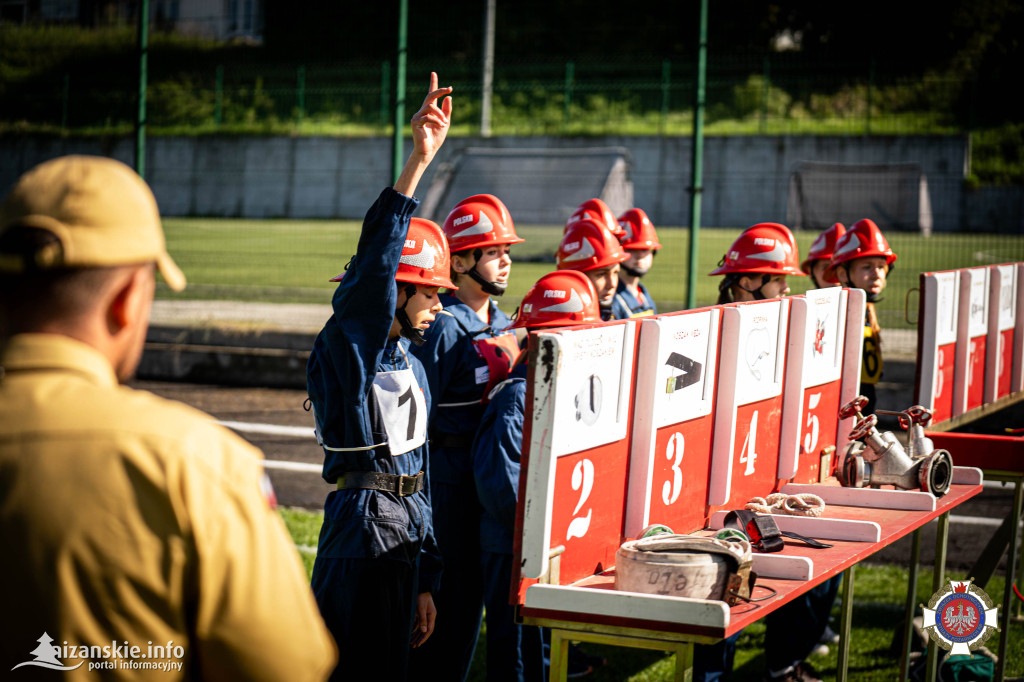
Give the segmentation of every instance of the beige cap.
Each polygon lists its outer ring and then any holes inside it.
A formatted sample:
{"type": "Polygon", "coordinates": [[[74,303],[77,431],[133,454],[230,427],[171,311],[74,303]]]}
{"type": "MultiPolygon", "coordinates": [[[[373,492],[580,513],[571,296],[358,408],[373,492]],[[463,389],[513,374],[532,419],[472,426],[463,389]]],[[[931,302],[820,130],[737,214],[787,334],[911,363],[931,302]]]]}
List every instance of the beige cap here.
{"type": "MultiPolygon", "coordinates": [[[[94,267],[128,265],[155,261],[168,286],[176,292],[185,288],[185,276],[167,252],[156,200],[147,184],[127,165],[109,158],[88,156],[65,156],[40,164],[21,177],[0,205],[0,237],[12,226],[26,226],[44,229],[54,234],[60,243],[48,245],[35,253],[33,267],[41,269],[68,267],[94,267]]],[[[27,268],[24,257],[0,253],[0,271],[21,272],[27,268]]]]}

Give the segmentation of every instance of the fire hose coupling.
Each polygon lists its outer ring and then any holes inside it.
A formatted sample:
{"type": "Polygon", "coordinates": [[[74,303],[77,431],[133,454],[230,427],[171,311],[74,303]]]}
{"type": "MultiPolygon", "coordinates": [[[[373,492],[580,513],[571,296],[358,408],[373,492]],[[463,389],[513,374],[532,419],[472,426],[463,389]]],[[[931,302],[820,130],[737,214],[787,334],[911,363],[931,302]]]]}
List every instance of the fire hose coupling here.
{"type": "Polygon", "coordinates": [[[857,417],[849,436],[850,441],[844,451],[837,474],[842,485],[849,487],[878,487],[889,484],[902,489],[920,489],[939,497],[948,492],[952,480],[953,462],[948,450],[934,448],[933,442],[924,435],[924,428],[931,421],[932,411],[917,404],[901,412],[877,411],[896,416],[902,429],[909,430],[909,453],[891,432],[879,432],[877,428],[878,417],[874,414],[865,417],[860,413],[867,403],[867,397],[858,396],[838,410],[841,419],[857,417]]]}

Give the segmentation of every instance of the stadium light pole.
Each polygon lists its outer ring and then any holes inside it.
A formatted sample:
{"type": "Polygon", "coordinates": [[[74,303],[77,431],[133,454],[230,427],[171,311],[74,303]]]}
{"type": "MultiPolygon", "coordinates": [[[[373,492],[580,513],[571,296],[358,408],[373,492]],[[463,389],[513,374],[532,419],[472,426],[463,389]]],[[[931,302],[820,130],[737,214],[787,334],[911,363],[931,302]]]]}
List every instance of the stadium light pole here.
{"type": "Polygon", "coordinates": [[[141,0],[139,5],[138,26],[139,69],[138,92],[138,107],[136,123],[135,168],[140,177],[145,178],[146,134],[146,94],[148,78],[148,34],[149,12],[149,0],[141,0]]]}
{"type": "Polygon", "coordinates": [[[703,149],[703,120],[706,97],[707,8],[708,4],[707,0],[701,0],[700,8],[698,52],[694,109],[694,125],[692,145],[692,176],[690,220],[691,226],[687,301],[687,308],[696,308],[697,269],[698,262],[702,188],[703,149]]]}
{"type": "Polygon", "coordinates": [[[484,19],[484,38],[482,72],[481,105],[481,136],[486,138],[491,136],[491,113],[494,61],[494,52],[495,12],[496,0],[487,0],[484,19]]]}
{"type": "Polygon", "coordinates": [[[407,45],[407,30],[408,8],[407,0],[399,0],[399,17],[395,81],[395,97],[392,172],[392,182],[396,184],[403,165],[403,133],[405,121],[406,71],[407,45]]]}

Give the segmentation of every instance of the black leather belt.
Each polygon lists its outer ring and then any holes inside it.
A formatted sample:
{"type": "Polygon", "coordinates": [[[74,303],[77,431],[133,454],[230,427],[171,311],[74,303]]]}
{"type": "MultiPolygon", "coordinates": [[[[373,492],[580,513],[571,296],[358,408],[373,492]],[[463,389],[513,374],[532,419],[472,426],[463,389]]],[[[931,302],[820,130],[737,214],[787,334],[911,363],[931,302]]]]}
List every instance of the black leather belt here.
{"type": "Polygon", "coordinates": [[[368,489],[392,492],[400,497],[414,494],[423,490],[425,475],[422,470],[415,475],[398,475],[379,472],[350,472],[337,477],[337,489],[368,489]]]}
{"type": "Polygon", "coordinates": [[[728,513],[724,521],[724,527],[737,529],[745,532],[755,550],[768,553],[782,550],[784,545],[782,536],[798,540],[818,549],[829,548],[833,546],[789,531],[780,531],[773,518],[769,515],[761,515],[749,510],[735,510],[728,513]]]}

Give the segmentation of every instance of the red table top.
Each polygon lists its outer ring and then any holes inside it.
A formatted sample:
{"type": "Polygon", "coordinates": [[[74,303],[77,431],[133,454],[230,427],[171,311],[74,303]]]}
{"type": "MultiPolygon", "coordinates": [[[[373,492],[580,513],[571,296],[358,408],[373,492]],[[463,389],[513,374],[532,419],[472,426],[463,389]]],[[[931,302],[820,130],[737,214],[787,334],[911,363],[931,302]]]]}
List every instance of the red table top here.
{"type": "MultiPolygon", "coordinates": [[[[719,638],[730,636],[829,578],[838,574],[959,505],[982,491],[982,485],[953,485],[945,496],[937,499],[935,511],[914,511],[829,505],[821,517],[876,522],[881,528],[880,541],[876,543],[827,540],[833,547],[829,549],[814,549],[798,541],[785,538],[784,555],[810,557],[813,562],[813,573],[810,580],[758,579],[752,597],[757,598],[770,594],[761,586],[773,588],[777,594],[763,601],[739,604],[731,608],[729,625],[723,630],[697,627],[683,623],[672,623],[600,616],[585,613],[542,610],[521,606],[521,615],[527,618],[538,618],[707,636],[719,638]]],[[[614,590],[615,570],[611,569],[577,582],[572,586],[614,590]]]]}

